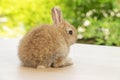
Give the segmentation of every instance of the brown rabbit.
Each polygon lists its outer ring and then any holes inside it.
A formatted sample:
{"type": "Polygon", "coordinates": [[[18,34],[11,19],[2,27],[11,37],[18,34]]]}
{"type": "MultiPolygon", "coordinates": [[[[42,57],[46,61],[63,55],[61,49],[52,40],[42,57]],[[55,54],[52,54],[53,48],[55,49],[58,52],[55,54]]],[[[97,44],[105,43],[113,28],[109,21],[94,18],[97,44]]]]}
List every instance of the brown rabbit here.
{"type": "Polygon", "coordinates": [[[73,26],[63,19],[61,10],[57,8],[54,8],[50,11],[52,11],[52,17],[54,24],[52,25],[43,25],[36,28],[35,28],[25,35],[21,41],[20,41],[18,53],[20,59],[24,66],[32,67],[36,68],[40,68],[57,67],[62,67],[67,66],[72,64],[70,58],[68,58],[68,56],[70,45],[71,45],[76,42],[77,36],[77,34],[75,28],[73,26]]]}

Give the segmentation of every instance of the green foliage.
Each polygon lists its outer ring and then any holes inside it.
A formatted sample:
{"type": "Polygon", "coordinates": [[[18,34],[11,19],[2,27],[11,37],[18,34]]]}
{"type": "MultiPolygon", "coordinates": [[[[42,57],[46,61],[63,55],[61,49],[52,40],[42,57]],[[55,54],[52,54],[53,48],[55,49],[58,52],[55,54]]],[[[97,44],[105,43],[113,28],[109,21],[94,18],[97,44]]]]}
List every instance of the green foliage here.
{"type": "Polygon", "coordinates": [[[74,25],[78,31],[78,38],[79,40],[83,40],[86,43],[87,40],[92,40],[93,44],[97,44],[112,45],[120,46],[120,4],[120,0],[18,0],[0,0],[0,37],[17,37],[21,36],[34,27],[43,24],[50,24],[52,23],[51,16],[51,8],[55,6],[59,6],[62,10],[63,11],[63,15],[65,18],[66,19],[74,25]]]}
{"type": "Polygon", "coordinates": [[[108,17],[109,18],[104,18],[100,20],[86,19],[89,20],[91,22],[89,26],[83,26],[80,28],[84,30],[84,32],[80,31],[82,32],[78,31],[80,35],[83,35],[83,39],[82,37],[83,40],[92,39],[94,40],[94,44],[98,44],[111,45],[115,45],[120,46],[120,32],[119,34],[120,30],[120,20],[119,19],[115,20],[115,21],[108,17]]]}
{"type": "MultiPolygon", "coordinates": [[[[7,18],[7,22],[4,23],[0,23],[0,33],[5,34],[10,34],[12,35],[9,35],[11,37],[12,37],[16,36],[13,34],[21,33],[21,32],[24,33],[27,31],[28,31],[35,26],[40,25],[38,24],[51,23],[51,14],[50,14],[51,12],[50,11],[53,6],[57,5],[58,1],[54,0],[18,0],[20,1],[16,0],[0,0],[0,17],[2,18],[6,17],[4,18],[7,18]],[[13,29],[17,29],[19,31],[16,33],[16,30],[13,29]],[[24,28],[24,31],[20,29],[23,28],[24,28]]],[[[8,35],[6,35],[7,38],[8,36],[8,35]]]]}
{"type": "Polygon", "coordinates": [[[76,24],[78,31],[78,38],[83,40],[85,41],[89,40],[91,41],[92,39],[94,44],[111,45],[115,45],[120,46],[120,33],[119,35],[120,29],[120,10],[119,6],[115,6],[117,5],[117,1],[116,0],[112,1],[114,0],[82,0],[80,1],[76,0],[77,5],[75,5],[75,8],[74,6],[76,20],[72,23],[76,24]]]}

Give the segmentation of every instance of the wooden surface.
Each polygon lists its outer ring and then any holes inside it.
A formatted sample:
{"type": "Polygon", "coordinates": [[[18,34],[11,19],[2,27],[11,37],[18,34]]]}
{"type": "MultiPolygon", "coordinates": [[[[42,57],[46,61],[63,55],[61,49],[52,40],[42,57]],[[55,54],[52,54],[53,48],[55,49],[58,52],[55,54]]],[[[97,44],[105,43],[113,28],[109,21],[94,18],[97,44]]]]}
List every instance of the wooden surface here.
{"type": "Polygon", "coordinates": [[[61,68],[40,69],[36,69],[24,67],[20,66],[20,62],[17,55],[17,50],[18,42],[20,42],[16,39],[0,39],[0,80],[120,80],[120,48],[118,47],[110,47],[102,46],[90,45],[80,44],[76,44],[71,47],[70,55],[73,59],[74,65],[72,66],[61,68]]]}

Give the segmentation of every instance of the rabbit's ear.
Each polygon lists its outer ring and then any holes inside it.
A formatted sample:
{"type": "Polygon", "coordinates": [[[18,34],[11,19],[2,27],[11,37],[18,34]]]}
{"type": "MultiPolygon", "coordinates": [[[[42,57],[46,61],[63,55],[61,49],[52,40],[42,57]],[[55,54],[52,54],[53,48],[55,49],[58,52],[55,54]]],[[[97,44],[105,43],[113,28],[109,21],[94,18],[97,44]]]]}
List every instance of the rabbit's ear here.
{"type": "Polygon", "coordinates": [[[62,19],[62,14],[61,10],[55,7],[53,8],[52,9],[52,17],[54,24],[58,24],[62,23],[63,17],[62,19]]]}

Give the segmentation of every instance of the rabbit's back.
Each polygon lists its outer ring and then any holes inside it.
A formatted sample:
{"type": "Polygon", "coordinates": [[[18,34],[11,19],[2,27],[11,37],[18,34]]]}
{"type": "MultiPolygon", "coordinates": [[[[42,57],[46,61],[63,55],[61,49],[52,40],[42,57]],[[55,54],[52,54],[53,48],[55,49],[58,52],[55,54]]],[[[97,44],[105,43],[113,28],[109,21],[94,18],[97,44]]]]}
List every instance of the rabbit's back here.
{"type": "MultiPolygon", "coordinates": [[[[24,37],[21,41],[19,47],[19,57],[25,66],[28,66],[35,67],[39,64],[44,64],[45,66],[49,66],[52,64],[48,64],[52,62],[53,62],[54,58],[55,56],[56,58],[56,53],[61,51],[58,51],[60,50],[62,51],[63,50],[59,48],[67,49],[66,50],[67,51],[68,51],[67,48],[67,45],[64,38],[57,28],[52,26],[52,27],[48,25],[44,25],[40,27],[38,27],[34,29],[24,36],[24,37]]],[[[63,51],[65,51],[64,49],[63,51]]]]}

